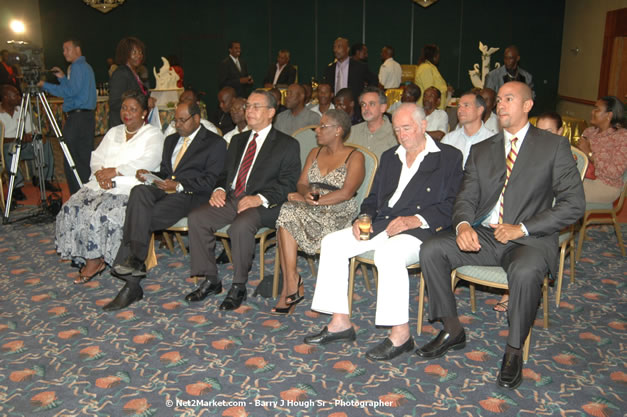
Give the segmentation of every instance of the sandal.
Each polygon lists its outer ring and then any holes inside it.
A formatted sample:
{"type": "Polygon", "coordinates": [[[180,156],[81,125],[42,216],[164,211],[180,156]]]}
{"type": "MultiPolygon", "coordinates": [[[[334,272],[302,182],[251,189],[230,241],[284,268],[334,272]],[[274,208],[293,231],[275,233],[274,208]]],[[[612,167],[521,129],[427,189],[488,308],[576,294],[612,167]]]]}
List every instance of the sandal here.
{"type": "Polygon", "coordinates": [[[286,297],[286,304],[289,306],[295,305],[302,301],[304,298],[304,284],[300,275],[299,274],[298,282],[297,291],[294,293],[286,297]]]}
{"type": "Polygon", "coordinates": [[[297,304],[291,304],[286,307],[276,307],[276,306],[271,309],[271,314],[276,315],[286,316],[290,314],[294,309],[296,305],[297,304]]]}
{"type": "Polygon", "coordinates": [[[507,312],[508,310],[508,300],[504,300],[506,301],[498,302],[493,308],[493,310],[499,312],[507,312]]]}
{"type": "Polygon", "coordinates": [[[106,263],[104,262],[103,261],[100,267],[94,274],[90,275],[83,275],[83,271],[85,267],[82,267],[79,271],[79,276],[72,282],[76,285],[84,284],[90,281],[95,277],[101,274],[106,268],[106,263]]]}

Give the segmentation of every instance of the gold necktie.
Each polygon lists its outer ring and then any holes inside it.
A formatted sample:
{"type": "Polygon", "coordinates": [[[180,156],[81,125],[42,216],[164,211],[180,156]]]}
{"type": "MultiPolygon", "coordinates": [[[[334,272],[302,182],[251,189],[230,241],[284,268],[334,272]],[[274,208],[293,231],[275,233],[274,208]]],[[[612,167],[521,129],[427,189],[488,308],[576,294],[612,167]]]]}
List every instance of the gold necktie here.
{"type": "Polygon", "coordinates": [[[179,163],[186,151],[187,150],[190,139],[191,138],[188,137],[184,138],[183,144],[177,156],[173,165],[173,171],[175,171],[179,163]]]}
{"type": "Polygon", "coordinates": [[[504,194],[517,156],[517,150],[516,146],[517,138],[515,137],[511,139],[511,148],[506,160],[506,177],[505,181],[499,200],[499,218],[498,223],[501,224],[503,223],[504,197],[504,194]]]}

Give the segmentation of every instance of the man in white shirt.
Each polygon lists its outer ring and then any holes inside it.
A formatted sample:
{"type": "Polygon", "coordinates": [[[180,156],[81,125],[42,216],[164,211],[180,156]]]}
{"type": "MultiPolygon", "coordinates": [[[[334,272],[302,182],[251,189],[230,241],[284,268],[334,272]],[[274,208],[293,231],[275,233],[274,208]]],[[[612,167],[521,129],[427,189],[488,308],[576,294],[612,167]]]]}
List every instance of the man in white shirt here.
{"type": "Polygon", "coordinates": [[[361,109],[362,116],[365,121],[354,126],[348,139],[348,142],[363,146],[375,154],[380,159],[383,152],[398,144],[392,128],[392,124],[384,114],[387,108],[387,99],[382,90],[376,87],[366,87],[360,97],[359,102],[361,109]]]}
{"type": "Polygon", "coordinates": [[[392,104],[388,111],[391,115],[404,103],[413,103],[417,104],[421,96],[421,91],[419,87],[412,82],[408,82],[410,83],[405,83],[402,87],[403,91],[400,100],[392,104]]]}
{"type": "Polygon", "coordinates": [[[393,117],[394,131],[401,145],[384,152],[369,195],[361,206],[360,213],[369,215],[372,219],[369,238],[365,240],[360,239],[359,220],[350,227],[328,235],[322,240],[320,261],[315,291],[312,303],[312,310],[333,315],[330,322],[321,332],[305,337],[304,342],[313,345],[323,345],[334,342],[355,340],[356,334],[349,317],[350,313],[346,295],[348,287],[348,259],[364,252],[374,250],[374,261],[379,273],[375,325],[391,327],[390,333],[381,343],[368,350],[366,357],[371,360],[389,360],[411,350],[414,344],[408,324],[409,298],[409,280],[406,266],[418,262],[422,242],[450,226],[454,200],[462,180],[461,155],[459,151],[449,146],[438,143],[426,134],[426,122],[423,110],[416,105],[407,103],[402,105],[393,117]]]}
{"type": "Polygon", "coordinates": [[[221,89],[228,86],[232,87],[236,92],[237,96],[247,96],[254,81],[248,72],[246,63],[241,57],[241,43],[237,41],[230,41],[228,50],[230,55],[220,62],[218,68],[218,80],[219,88],[221,89]]]}
{"type": "Polygon", "coordinates": [[[496,92],[489,88],[483,88],[479,93],[485,101],[486,105],[486,110],[483,117],[483,121],[486,128],[496,134],[501,130],[498,118],[494,111],[496,106],[496,92]]]}
{"type": "Polygon", "coordinates": [[[494,135],[494,133],[487,129],[481,119],[486,108],[486,104],[482,96],[473,92],[469,92],[462,95],[458,103],[457,112],[457,116],[460,124],[459,128],[445,135],[441,142],[453,146],[461,151],[463,156],[463,167],[465,164],[472,146],[494,135]]]}
{"type": "Polygon", "coordinates": [[[223,136],[228,145],[234,135],[245,132],[249,130],[245,116],[246,99],[239,97],[235,99],[234,98],[231,108],[230,112],[232,120],[236,124],[235,128],[228,132],[223,136]]]}
{"type": "Polygon", "coordinates": [[[438,108],[440,106],[441,98],[441,93],[436,87],[430,87],[425,90],[423,97],[423,104],[427,122],[427,133],[436,140],[441,140],[449,130],[449,124],[447,112],[438,108]]]}
{"type": "Polygon", "coordinates": [[[296,76],[296,68],[290,64],[290,52],[284,48],[278,52],[277,61],[269,67],[266,75],[263,80],[264,88],[272,88],[278,85],[281,86],[287,86],[295,82],[296,76]]]}
{"type": "Polygon", "coordinates": [[[396,88],[400,87],[402,71],[400,64],[393,59],[394,55],[394,48],[390,46],[383,46],[381,53],[381,59],[383,63],[380,68],[378,77],[380,85],[385,89],[396,88]]]}
{"type": "Polygon", "coordinates": [[[333,96],[333,92],[330,84],[326,83],[322,83],[318,85],[317,93],[318,99],[318,103],[310,109],[321,116],[327,111],[336,107],[332,104],[333,96]]]}

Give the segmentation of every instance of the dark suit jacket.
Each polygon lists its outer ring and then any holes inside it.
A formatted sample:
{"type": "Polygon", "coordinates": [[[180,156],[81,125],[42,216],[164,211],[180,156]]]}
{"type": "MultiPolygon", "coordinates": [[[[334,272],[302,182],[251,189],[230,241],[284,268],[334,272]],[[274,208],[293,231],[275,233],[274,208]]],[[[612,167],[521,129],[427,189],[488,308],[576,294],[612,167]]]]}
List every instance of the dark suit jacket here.
{"type": "MultiPolygon", "coordinates": [[[[378,86],[378,79],[376,75],[371,72],[366,64],[356,60],[350,59],[349,66],[347,87],[352,91],[356,105],[354,110],[358,111],[359,107],[357,103],[360,95],[365,85],[369,85],[378,86]]],[[[334,62],[329,64],[325,71],[323,78],[325,82],[330,84],[333,92],[335,89],[335,76],[336,62],[334,62]]]]}
{"type": "MultiPolygon", "coordinates": [[[[271,129],[263,144],[251,169],[245,191],[245,195],[252,195],[261,194],[269,201],[269,208],[258,207],[263,226],[274,228],[281,206],[287,199],[287,194],[296,190],[296,184],[301,172],[299,143],[293,138],[271,127],[271,129]]],[[[233,136],[229,146],[224,169],[217,182],[217,187],[221,187],[228,191],[232,189],[233,185],[236,180],[235,176],[237,172],[251,132],[249,131],[233,136]]]]}
{"type": "Polygon", "coordinates": [[[122,124],[120,113],[122,102],[122,95],[129,90],[142,92],[140,87],[131,69],[126,65],[119,65],[110,77],[109,86],[109,128],[122,124]]]}
{"type": "Polygon", "coordinates": [[[192,197],[192,206],[202,203],[206,203],[214,190],[216,182],[223,168],[226,157],[226,143],[222,137],[206,129],[201,125],[200,129],[179,163],[176,170],[172,170],[172,158],[175,147],[180,137],[178,133],[172,134],[165,139],[160,170],[154,174],[163,179],[173,179],[181,183],[184,189],[184,193],[192,197]]]}
{"type": "Polygon", "coordinates": [[[395,152],[400,145],[392,148],[384,152],[369,195],[362,203],[360,213],[369,214],[373,220],[373,229],[375,235],[383,231],[392,220],[401,216],[421,215],[428,222],[429,228],[425,229],[418,228],[408,230],[404,232],[424,241],[434,234],[451,226],[451,216],[454,202],[462,180],[462,155],[460,151],[451,146],[436,142],[441,152],[429,153],[422,162],[418,170],[402,193],[401,197],[391,209],[387,204],[398,186],[402,168],[402,164],[395,152]]]}
{"type": "MultiPolygon", "coordinates": [[[[516,243],[533,246],[541,250],[552,275],[556,276],[558,257],[558,236],[560,230],[576,221],[585,213],[585,201],[582,183],[568,141],[564,138],[530,126],[520,149],[508,182],[504,197],[504,223],[511,224],[523,223],[531,236],[517,239],[516,243]]],[[[504,134],[502,132],[477,144],[472,147],[466,164],[463,183],[455,203],[453,219],[454,227],[464,220],[472,224],[487,216],[497,203],[506,178],[506,169],[504,147],[504,134]]]]}
{"type": "Polygon", "coordinates": [[[238,96],[243,97],[247,97],[250,89],[250,85],[242,85],[239,81],[240,77],[245,77],[249,75],[245,61],[244,62],[240,56],[239,61],[241,69],[240,72],[230,56],[228,56],[218,64],[218,81],[220,89],[229,86],[234,88],[238,96]]]}
{"type": "MultiPolygon", "coordinates": [[[[289,85],[294,83],[296,78],[296,71],[295,67],[288,63],[285,67],[281,72],[277,80],[277,85],[289,85]]],[[[276,62],[269,67],[266,75],[263,81],[264,84],[268,83],[271,84],[273,83],[276,71],[276,62]]]]}

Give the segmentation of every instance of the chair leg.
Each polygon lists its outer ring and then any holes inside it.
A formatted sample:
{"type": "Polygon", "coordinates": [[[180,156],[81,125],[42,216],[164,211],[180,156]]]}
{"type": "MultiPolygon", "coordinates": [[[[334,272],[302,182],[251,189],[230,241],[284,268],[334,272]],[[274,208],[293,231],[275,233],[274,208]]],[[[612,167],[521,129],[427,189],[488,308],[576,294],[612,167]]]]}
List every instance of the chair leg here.
{"type": "Polygon", "coordinates": [[[224,248],[230,263],[232,264],[233,262],[230,246],[228,242],[228,239],[224,238],[221,239],[221,240],[223,244],[224,248]]]}
{"type": "Polygon", "coordinates": [[[370,291],[371,289],[369,281],[368,272],[367,268],[365,264],[361,263],[361,269],[367,291],[370,291]]]}
{"type": "Polygon", "coordinates": [[[179,245],[180,246],[184,256],[187,256],[188,252],[182,239],[181,233],[179,232],[175,232],[174,234],[177,241],[179,245]]]}
{"type": "Polygon", "coordinates": [[[276,250],[275,255],[274,273],[272,290],[272,294],[273,298],[277,298],[278,294],[279,279],[280,263],[280,253],[278,245],[277,245],[275,249],[276,250]]]}
{"type": "Polygon", "coordinates": [[[570,283],[574,284],[575,280],[575,267],[576,263],[575,254],[575,247],[574,234],[573,234],[570,241],[569,242],[569,246],[570,268],[570,283]]]}
{"type": "Polygon", "coordinates": [[[162,234],[164,238],[166,245],[172,254],[173,252],[174,254],[174,247],[171,239],[168,232],[164,230],[163,232],[162,230],[162,234]]]}
{"type": "Polygon", "coordinates": [[[565,258],[566,248],[563,244],[560,249],[560,256],[558,274],[557,282],[556,297],[556,307],[560,308],[559,307],[560,299],[561,295],[562,285],[564,269],[565,258]]]}
{"type": "Polygon", "coordinates": [[[307,260],[310,268],[311,273],[313,277],[316,277],[316,273],[314,260],[313,256],[307,256],[307,260]]]}
{"type": "Polygon", "coordinates": [[[373,264],[372,268],[374,281],[375,287],[376,290],[378,287],[378,269],[373,264]]]}
{"type": "Polygon", "coordinates": [[[524,343],[523,348],[523,359],[524,363],[527,363],[529,355],[530,346],[530,342],[532,333],[531,327],[528,335],[524,343]]]}
{"type": "Polygon", "coordinates": [[[350,261],[349,270],[348,294],[349,314],[349,319],[352,315],[352,304],[354,289],[354,279],[356,267],[356,261],[354,256],[350,261]]]}
{"type": "Polygon", "coordinates": [[[544,329],[548,329],[549,325],[548,299],[548,276],[544,278],[543,289],[543,325],[544,329]]]}
{"type": "Polygon", "coordinates": [[[264,277],[265,267],[264,259],[265,255],[265,247],[266,239],[264,234],[260,239],[259,247],[260,249],[260,282],[263,281],[264,277]]]}
{"type": "Polygon", "coordinates": [[[424,278],[422,272],[420,273],[419,292],[419,299],[417,325],[417,334],[421,336],[423,318],[424,300],[424,295],[425,283],[424,278]]]}
{"type": "Polygon", "coordinates": [[[622,237],[622,233],[620,225],[617,220],[616,215],[613,211],[612,214],[612,219],[615,231],[621,252],[623,257],[626,255],[624,244],[622,237]]]}
{"type": "Polygon", "coordinates": [[[470,292],[471,306],[471,310],[474,314],[476,312],[476,308],[475,289],[475,285],[474,283],[470,283],[470,292]]]}
{"type": "Polygon", "coordinates": [[[147,271],[151,269],[157,265],[157,260],[155,252],[155,243],[154,233],[152,233],[151,236],[149,243],[148,253],[145,262],[146,269],[147,271]]]}
{"type": "Polygon", "coordinates": [[[582,249],[583,243],[585,237],[585,233],[587,224],[587,220],[588,216],[584,214],[584,219],[583,219],[581,228],[579,232],[579,234],[577,246],[576,261],[579,261],[581,256],[582,249]]]}

